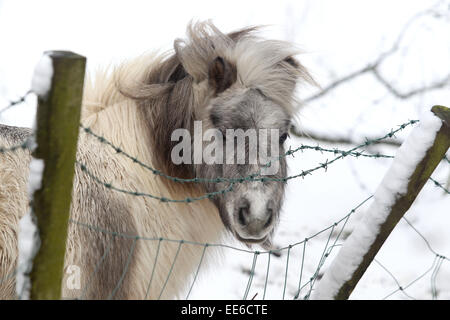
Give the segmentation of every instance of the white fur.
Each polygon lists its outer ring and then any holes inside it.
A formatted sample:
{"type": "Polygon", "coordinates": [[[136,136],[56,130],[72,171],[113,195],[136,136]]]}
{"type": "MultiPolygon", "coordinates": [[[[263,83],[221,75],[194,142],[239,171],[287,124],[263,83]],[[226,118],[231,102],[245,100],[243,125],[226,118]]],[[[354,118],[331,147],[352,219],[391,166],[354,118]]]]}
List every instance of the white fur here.
{"type": "MultiPolygon", "coordinates": [[[[159,240],[145,240],[136,236],[152,238],[159,237],[203,243],[219,243],[225,234],[225,228],[220,219],[217,207],[209,199],[190,203],[165,203],[145,197],[130,195],[107,189],[93,180],[77,166],[75,173],[67,247],[65,259],[65,271],[74,270],[73,265],[78,266],[81,272],[80,290],[67,286],[70,275],[66,273],[63,282],[63,298],[100,298],[141,299],[145,297],[155,261],[159,240]],[[123,268],[130,254],[131,259],[127,269],[123,268]],[[114,248],[108,255],[107,250],[112,243],[114,248]],[[117,284],[118,289],[112,297],[111,292],[117,284]],[[118,233],[115,241],[110,232],[118,233]],[[98,264],[100,271],[93,277],[98,264]],[[107,257],[99,266],[102,256],[107,257]],[[112,277],[117,282],[111,283],[112,277]]],[[[266,95],[293,113],[293,91],[298,78],[313,81],[302,65],[292,66],[284,60],[296,53],[289,44],[277,41],[263,41],[255,37],[245,36],[235,44],[210,23],[189,25],[187,42],[176,41],[175,48],[177,56],[192,79],[192,104],[196,107],[195,114],[202,113],[212,95],[212,90],[208,86],[208,65],[219,53],[237,67],[237,79],[230,89],[258,88],[266,95]]],[[[150,73],[165,61],[167,55],[152,54],[143,56],[122,65],[112,72],[106,70],[97,72],[94,79],[87,79],[85,86],[81,120],[83,124],[139,160],[153,167],[152,155],[161,152],[150,147],[149,125],[138,111],[139,105],[136,100],[121,93],[117,87],[119,81],[121,88],[135,88],[142,84],[150,73]]],[[[199,185],[174,183],[154,174],[80,130],[77,159],[101,180],[118,188],[150,194],[171,199],[181,199],[203,195],[206,191],[199,185]]],[[[19,151],[0,155],[0,279],[12,273],[17,267],[17,235],[18,221],[27,210],[26,184],[30,159],[29,152],[19,151]]],[[[181,297],[201,257],[203,246],[183,243],[163,294],[161,293],[179,246],[178,242],[161,241],[160,248],[152,285],[148,298],[170,298],[181,297]]],[[[0,283],[0,298],[15,298],[14,281],[8,278],[7,282],[0,283]]],[[[170,87],[167,83],[159,88],[152,87],[149,92],[163,91],[170,87]]],[[[0,137],[0,145],[6,146],[10,143],[0,137]]],[[[210,248],[205,257],[206,263],[210,258],[210,248]]]]}

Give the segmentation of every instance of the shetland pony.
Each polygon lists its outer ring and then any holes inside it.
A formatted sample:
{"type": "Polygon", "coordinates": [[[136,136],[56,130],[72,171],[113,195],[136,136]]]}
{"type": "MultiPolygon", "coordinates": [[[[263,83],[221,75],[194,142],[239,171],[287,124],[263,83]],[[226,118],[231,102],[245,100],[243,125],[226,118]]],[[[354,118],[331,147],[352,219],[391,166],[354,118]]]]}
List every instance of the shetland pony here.
{"type": "MultiPolygon", "coordinates": [[[[247,245],[258,244],[270,249],[271,240],[282,206],[285,184],[275,180],[286,176],[286,161],[281,157],[278,169],[267,181],[247,181],[233,184],[232,189],[208,199],[188,203],[165,202],[112,190],[92,177],[121,189],[141,192],[169,199],[193,198],[227,189],[232,180],[261,172],[262,162],[244,164],[192,162],[174,164],[173,151],[178,142],[172,139],[173,130],[182,128],[193,134],[194,121],[201,121],[202,130],[215,129],[221,132],[231,129],[276,129],[278,136],[262,143],[268,147],[275,142],[281,155],[296,105],[294,94],[297,82],[313,82],[308,72],[294,57],[299,52],[288,42],[262,39],[255,34],[256,28],[248,28],[227,34],[222,33],[210,21],[188,25],[186,39],[174,41],[174,51],[162,55],[149,54],[124,63],[112,72],[101,71],[85,83],[81,121],[83,125],[141,161],[169,176],[185,179],[201,177],[199,182],[177,182],[160,175],[156,175],[92,136],[80,130],[76,160],[90,170],[90,176],[76,164],[65,263],[66,271],[75,266],[79,268],[80,286],[68,285],[68,274],[63,280],[63,298],[106,299],[176,298],[183,292],[200,259],[204,247],[167,241],[147,241],[134,236],[179,239],[202,243],[218,243],[230,234],[247,245]],[[168,273],[177,252],[177,258],[167,282],[168,273]],[[153,273],[151,288],[148,283],[153,273]]],[[[18,220],[28,211],[27,184],[30,156],[28,151],[19,150],[14,153],[0,154],[0,278],[7,276],[0,286],[0,298],[15,298],[14,277],[8,277],[17,267],[17,248],[18,220]]],[[[30,135],[29,130],[0,125],[0,146],[14,145],[30,135]]],[[[192,145],[206,146],[206,141],[193,139],[192,145]]],[[[246,140],[245,151],[247,156],[253,147],[246,140]]],[[[215,147],[228,142],[215,140],[215,147]]],[[[227,150],[223,158],[235,156],[227,150]]],[[[205,262],[211,262],[211,256],[207,252],[205,262]]]]}

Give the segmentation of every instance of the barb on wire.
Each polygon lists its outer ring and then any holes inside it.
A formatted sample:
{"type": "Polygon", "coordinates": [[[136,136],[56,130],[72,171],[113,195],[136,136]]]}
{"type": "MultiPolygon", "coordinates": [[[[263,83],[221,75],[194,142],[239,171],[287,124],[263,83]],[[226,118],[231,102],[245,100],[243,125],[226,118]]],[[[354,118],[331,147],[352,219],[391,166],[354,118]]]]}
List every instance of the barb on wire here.
{"type": "MultiPolygon", "coordinates": [[[[136,157],[132,156],[121,148],[117,147],[104,137],[94,133],[90,128],[80,125],[84,132],[96,138],[100,142],[109,146],[114,149],[117,153],[122,155],[128,158],[134,162],[150,171],[154,174],[176,182],[192,182],[196,183],[201,182],[212,182],[217,183],[221,182],[238,183],[242,183],[248,181],[271,181],[286,182],[291,179],[308,175],[317,170],[324,168],[326,164],[321,164],[314,168],[304,171],[301,173],[296,175],[279,178],[275,178],[262,176],[258,173],[249,175],[244,177],[234,178],[226,178],[222,177],[210,179],[199,177],[186,179],[170,176],[142,162],[136,157]]],[[[297,152],[308,149],[323,152],[328,152],[341,155],[327,162],[326,166],[348,156],[376,158],[393,158],[389,155],[377,154],[367,154],[362,151],[357,151],[357,150],[379,142],[392,137],[396,133],[415,123],[419,122],[419,120],[411,120],[399,126],[396,130],[392,130],[382,137],[372,139],[368,139],[363,143],[356,146],[346,151],[335,149],[329,149],[316,146],[301,145],[295,149],[290,149],[273,161],[278,161],[283,158],[292,155],[297,152]]],[[[269,162],[266,166],[271,164],[269,162]]]]}
{"type": "Polygon", "coordinates": [[[197,197],[188,197],[184,199],[172,199],[158,196],[143,192],[126,190],[115,186],[111,183],[107,183],[103,181],[98,177],[91,172],[86,166],[78,161],[76,163],[84,173],[85,173],[96,182],[102,185],[108,189],[131,195],[135,196],[139,196],[151,198],[163,202],[191,203],[192,202],[206,199],[210,199],[216,196],[216,195],[223,194],[232,190],[233,186],[233,183],[230,183],[228,187],[218,191],[207,193],[201,196],[197,197]]]}
{"type": "Polygon", "coordinates": [[[2,114],[13,107],[26,101],[26,99],[32,92],[33,91],[29,90],[24,95],[19,98],[15,100],[11,100],[9,104],[0,109],[0,118],[2,114]]]}

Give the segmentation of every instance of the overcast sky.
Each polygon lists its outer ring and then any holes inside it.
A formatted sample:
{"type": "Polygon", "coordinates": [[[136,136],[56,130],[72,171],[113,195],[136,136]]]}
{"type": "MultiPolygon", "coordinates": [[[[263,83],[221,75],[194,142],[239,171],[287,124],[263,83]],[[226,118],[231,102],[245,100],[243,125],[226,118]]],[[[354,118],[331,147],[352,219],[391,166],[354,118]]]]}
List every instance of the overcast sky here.
{"type": "MultiPolygon", "coordinates": [[[[27,90],[34,65],[44,50],[70,50],[86,56],[89,68],[116,62],[135,56],[149,50],[170,49],[175,38],[184,37],[186,25],[191,21],[210,19],[222,30],[229,31],[249,25],[268,25],[262,34],[272,37],[294,41],[308,52],[302,59],[313,68],[318,59],[337,72],[346,70],[351,66],[365,63],[382,49],[388,47],[407,20],[417,12],[431,5],[431,1],[423,0],[404,1],[366,1],[350,0],[336,1],[332,0],[306,1],[178,1],[95,1],[7,0],[0,3],[0,37],[1,41],[0,60],[0,82],[3,86],[0,96],[19,94],[27,90]]],[[[322,75],[319,67],[311,70],[325,83],[327,78],[322,75]]]]}

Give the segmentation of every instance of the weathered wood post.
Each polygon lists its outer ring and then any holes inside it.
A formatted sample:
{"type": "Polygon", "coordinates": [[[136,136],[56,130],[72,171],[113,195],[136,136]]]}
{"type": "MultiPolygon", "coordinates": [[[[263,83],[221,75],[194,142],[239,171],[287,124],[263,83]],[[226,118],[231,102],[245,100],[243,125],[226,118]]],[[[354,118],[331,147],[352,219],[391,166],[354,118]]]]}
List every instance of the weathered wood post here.
{"type": "Polygon", "coordinates": [[[38,95],[38,107],[36,119],[36,139],[37,147],[33,153],[34,158],[43,159],[45,164],[41,182],[41,188],[35,191],[32,204],[33,210],[37,218],[37,223],[41,244],[33,262],[33,267],[30,275],[31,283],[30,299],[60,299],[68,225],[78,135],[85,70],[86,58],[75,53],[63,51],[51,51],[45,53],[52,61],[53,70],[49,92],[43,96],[38,95]]]}
{"type": "Polygon", "coordinates": [[[383,180],[374,196],[374,201],[359,224],[348,238],[319,283],[313,295],[312,299],[335,299],[340,300],[347,299],[394,228],[410,207],[425,184],[450,147],[450,109],[442,106],[434,106],[431,110],[434,116],[430,115],[428,123],[421,124],[412,133],[399,150],[390,169],[383,180]],[[427,135],[428,144],[418,142],[427,135]],[[415,150],[414,154],[408,153],[415,150]]]}

